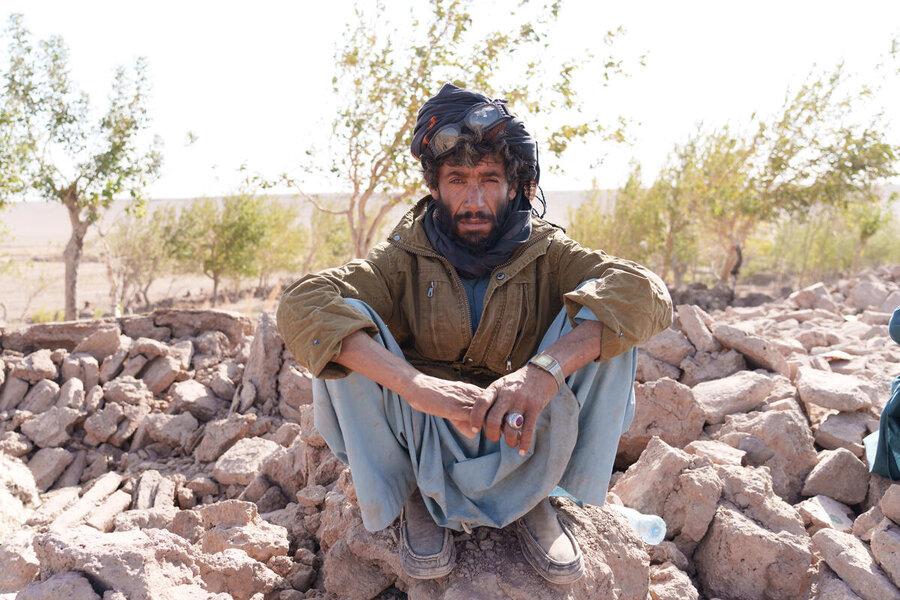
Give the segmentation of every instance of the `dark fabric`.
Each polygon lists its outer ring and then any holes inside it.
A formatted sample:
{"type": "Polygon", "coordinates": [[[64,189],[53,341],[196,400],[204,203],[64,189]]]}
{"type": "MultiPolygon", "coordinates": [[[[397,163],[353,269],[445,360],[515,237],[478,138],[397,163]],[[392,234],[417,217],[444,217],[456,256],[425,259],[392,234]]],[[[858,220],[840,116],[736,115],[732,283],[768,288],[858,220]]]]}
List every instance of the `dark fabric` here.
{"type": "Polygon", "coordinates": [[[485,295],[491,278],[487,277],[477,279],[461,277],[460,279],[463,285],[469,305],[472,331],[475,332],[478,328],[483,310],[485,295]]]}
{"type": "MultiPolygon", "coordinates": [[[[891,397],[883,409],[880,420],[878,440],[874,462],[871,466],[871,471],[894,481],[900,481],[900,376],[892,382],[891,397]]],[[[900,306],[893,313],[889,327],[889,332],[894,341],[900,343],[900,306]]]]}
{"type": "Polygon", "coordinates": [[[441,224],[435,214],[436,202],[432,201],[428,206],[424,221],[425,232],[433,248],[440,254],[449,260],[461,277],[476,279],[488,276],[493,269],[509,260],[516,248],[528,240],[531,234],[530,210],[512,210],[501,226],[502,234],[494,246],[481,255],[475,255],[455,242],[441,224]]]}

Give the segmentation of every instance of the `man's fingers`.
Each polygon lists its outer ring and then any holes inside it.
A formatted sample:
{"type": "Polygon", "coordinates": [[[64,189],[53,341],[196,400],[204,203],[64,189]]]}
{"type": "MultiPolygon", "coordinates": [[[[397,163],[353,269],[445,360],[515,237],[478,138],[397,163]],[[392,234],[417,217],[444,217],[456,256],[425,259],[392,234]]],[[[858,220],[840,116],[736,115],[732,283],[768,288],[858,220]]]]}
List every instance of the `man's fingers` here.
{"type": "Polygon", "coordinates": [[[496,388],[492,387],[487,387],[476,399],[475,403],[472,407],[469,414],[469,420],[468,424],[473,435],[478,433],[485,424],[485,417],[490,409],[496,397],[496,388]]]}
{"type": "Polygon", "coordinates": [[[525,417],[525,421],[519,440],[519,454],[524,457],[530,449],[536,428],[536,418],[526,413],[525,417]]]}
{"type": "Polygon", "coordinates": [[[519,444],[520,434],[520,430],[515,429],[504,423],[502,428],[503,432],[503,436],[508,447],[514,447],[519,444]]]}
{"type": "Polygon", "coordinates": [[[484,421],[484,427],[485,433],[489,440],[494,441],[499,441],[501,434],[501,429],[504,418],[508,410],[508,406],[509,402],[504,394],[497,394],[484,421]]]}
{"type": "Polygon", "coordinates": [[[472,439],[476,437],[476,433],[471,432],[468,421],[463,421],[448,419],[452,425],[459,433],[468,438],[472,439]]]}

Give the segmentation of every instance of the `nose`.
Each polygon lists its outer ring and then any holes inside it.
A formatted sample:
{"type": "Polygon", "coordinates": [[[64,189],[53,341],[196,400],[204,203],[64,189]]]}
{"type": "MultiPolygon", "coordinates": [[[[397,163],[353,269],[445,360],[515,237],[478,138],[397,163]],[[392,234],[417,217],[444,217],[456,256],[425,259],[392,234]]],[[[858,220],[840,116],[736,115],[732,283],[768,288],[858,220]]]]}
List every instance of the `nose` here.
{"type": "Polygon", "coordinates": [[[476,182],[472,182],[467,186],[463,209],[466,211],[478,212],[485,208],[486,204],[483,190],[480,184],[476,182]]]}

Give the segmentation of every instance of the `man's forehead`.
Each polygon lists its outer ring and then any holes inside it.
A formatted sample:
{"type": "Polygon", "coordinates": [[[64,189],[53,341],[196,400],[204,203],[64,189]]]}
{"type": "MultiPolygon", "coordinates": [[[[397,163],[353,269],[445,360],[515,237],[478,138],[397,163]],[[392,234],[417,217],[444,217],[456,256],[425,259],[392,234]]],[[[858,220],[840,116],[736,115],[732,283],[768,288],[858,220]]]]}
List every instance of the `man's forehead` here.
{"type": "MultiPolygon", "coordinates": [[[[474,168],[479,169],[493,169],[491,168],[504,169],[505,164],[502,158],[499,154],[490,154],[481,158],[474,168]]],[[[441,165],[442,170],[446,167],[447,169],[460,168],[472,168],[467,165],[449,160],[441,165]]]]}

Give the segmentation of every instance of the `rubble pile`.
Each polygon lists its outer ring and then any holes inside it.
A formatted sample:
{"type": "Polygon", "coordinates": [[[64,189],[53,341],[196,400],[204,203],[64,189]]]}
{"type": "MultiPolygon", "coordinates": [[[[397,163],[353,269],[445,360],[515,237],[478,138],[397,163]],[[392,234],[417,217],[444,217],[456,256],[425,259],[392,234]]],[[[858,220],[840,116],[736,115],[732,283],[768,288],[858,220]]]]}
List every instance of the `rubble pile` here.
{"type": "Polygon", "coordinates": [[[835,599],[900,599],[900,486],[868,472],[862,438],[876,429],[893,377],[900,373],[900,348],[887,337],[890,312],[900,304],[900,267],[873,270],[829,287],[818,283],[775,303],[708,313],[693,305],[678,305],[675,324],[639,349],[634,422],[621,440],[608,501],[663,517],[668,528],[665,542],[646,546],[619,511],[554,500],[585,552],[586,576],[571,587],[548,585],[533,572],[521,554],[512,528],[456,534],[457,565],[451,576],[431,581],[410,580],[398,565],[396,527],[372,534],[362,526],[349,469],[332,454],[313,426],[310,375],[292,359],[268,313],[255,324],[242,315],[216,310],[158,311],[150,315],[30,326],[0,335],[0,566],[0,599],[147,600],[176,598],[225,600],[507,598],[662,600],[835,599]]]}

